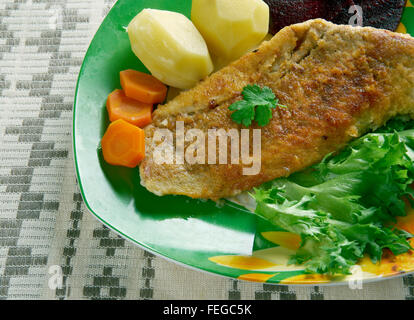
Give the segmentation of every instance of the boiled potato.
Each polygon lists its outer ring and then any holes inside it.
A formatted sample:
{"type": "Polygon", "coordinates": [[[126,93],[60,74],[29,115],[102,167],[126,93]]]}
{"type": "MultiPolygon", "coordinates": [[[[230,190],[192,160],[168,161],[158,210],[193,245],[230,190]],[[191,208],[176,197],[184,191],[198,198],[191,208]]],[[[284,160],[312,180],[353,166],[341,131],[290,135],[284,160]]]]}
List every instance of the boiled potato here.
{"type": "Polygon", "coordinates": [[[222,66],[240,57],[248,51],[256,47],[264,38],[267,35],[269,26],[269,7],[263,0],[192,0],[192,4],[191,19],[203,36],[206,41],[212,55],[214,62],[222,66]]]}
{"type": "Polygon", "coordinates": [[[127,28],[132,50],[153,75],[165,84],[182,89],[187,89],[192,87],[201,79],[205,77],[212,72],[213,66],[206,43],[201,35],[191,21],[186,17],[179,13],[167,11],[151,9],[144,9],[132,20],[127,28]]]}

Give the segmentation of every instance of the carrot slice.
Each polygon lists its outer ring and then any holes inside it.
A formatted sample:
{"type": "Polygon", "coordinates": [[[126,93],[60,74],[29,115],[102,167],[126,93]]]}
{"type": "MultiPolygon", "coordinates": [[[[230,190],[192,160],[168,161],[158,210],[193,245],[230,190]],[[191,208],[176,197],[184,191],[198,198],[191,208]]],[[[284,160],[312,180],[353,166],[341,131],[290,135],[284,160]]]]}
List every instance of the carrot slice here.
{"type": "Polygon", "coordinates": [[[117,89],[111,93],[108,97],[106,105],[109,116],[111,122],[122,119],[134,125],[138,126],[142,128],[151,123],[152,117],[153,105],[137,101],[126,96],[123,90],[117,89]]]}
{"type": "Polygon", "coordinates": [[[132,168],[137,166],[141,162],[145,155],[145,135],[144,130],[121,119],[119,119],[109,125],[101,141],[103,156],[106,162],[112,165],[123,166],[132,168]]]}
{"type": "Polygon", "coordinates": [[[167,87],[160,81],[151,75],[137,71],[129,69],[120,72],[120,77],[121,85],[127,96],[142,102],[154,104],[155,103],[160,103],[164,101],[167,93],[167,87]]]}

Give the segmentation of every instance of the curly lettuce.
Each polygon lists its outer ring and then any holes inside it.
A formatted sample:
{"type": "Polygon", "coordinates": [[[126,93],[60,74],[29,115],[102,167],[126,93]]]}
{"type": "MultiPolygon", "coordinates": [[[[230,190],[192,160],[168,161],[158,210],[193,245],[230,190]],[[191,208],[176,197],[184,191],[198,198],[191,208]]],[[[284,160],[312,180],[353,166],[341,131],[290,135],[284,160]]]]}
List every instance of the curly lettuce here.
{"type": "Polygon", "coordinates": [[[320,163],[286,178],[277,179],[256,189],[254,194],[257,204],[255,213],[275,225],[287,231],[300,235],[301,239],[301,246],[289,261],[293,264],[303,264],[307,272],[326,274],[349,274],[351,267],[367,253],[374,263],[381,260],[383,250],[387,248],[397,255],[412,249],[407,239],[413,236],[409,233],[393,228],[391,223],[396,221],[396,217],[406,215],[406,201],[413,201],[414,191],[410,186],[414,181],[414,123],[396,119],[374,133],[368,134],[352,142],[348,147],[338,154],[330,154],[320,163]]]}

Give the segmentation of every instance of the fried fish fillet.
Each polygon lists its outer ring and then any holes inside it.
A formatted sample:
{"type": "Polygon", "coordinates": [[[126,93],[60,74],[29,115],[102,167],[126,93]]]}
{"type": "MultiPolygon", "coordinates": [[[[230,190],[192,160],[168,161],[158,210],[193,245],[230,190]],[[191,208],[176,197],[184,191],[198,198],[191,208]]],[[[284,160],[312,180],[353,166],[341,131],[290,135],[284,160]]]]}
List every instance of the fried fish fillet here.
{"type": "Polygon", "coordinates": [[[398,115],[414,116],[414,40],[410,36],[377,29],[337,25],[318,19],[284,28],[269,41],[263,43],[257,51],[248,54],[206,79],[194,88],[181,94],[154,112],[153,123],[145,129],[146,139],[146,157],[140,166],[141,183],[150,191],[158,195],[175,194],[184,195],[194,198],[216,199],[232,196],[276,178],[285,176],[319,162],[329,153],[340,150],[351,140],[379,127],[392,117],[398,115]],[[153,139],[155,130],[162,128],[174,131],[176,121],[183,121],[186,129],[196,128],[206,132],[211,128],[238,129],[244,128],[232,121],[229,106],[242,98],[241,93],[247,84],[256,84],[270,87],[280,102],[288,108],[273,108],[273,116],[269,124],[261,129],[261,169],[258,175],[243,175],[243,164],[156,164],[153,153],[157,145],[153,139]]]}

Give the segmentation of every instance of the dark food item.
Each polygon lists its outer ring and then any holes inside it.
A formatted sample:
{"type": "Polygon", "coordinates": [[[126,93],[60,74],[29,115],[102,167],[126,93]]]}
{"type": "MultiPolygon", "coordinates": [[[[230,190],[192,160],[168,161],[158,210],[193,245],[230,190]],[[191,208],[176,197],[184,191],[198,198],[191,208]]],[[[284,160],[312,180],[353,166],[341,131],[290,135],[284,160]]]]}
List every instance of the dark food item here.
{"type": "Polygon", "coordinates": [[[362,6],[363,14],[363,26],[368,26],[395,31],[401,19],[402,13],[405,6],[406,0],[312,0],[263,0],[270,6],[270,33],[274,34],[284,27],[293,24],[316,18],[322,18],[337,24],[348,24],[350,19],[355,13],[349,13],[350,6],[357,5],[362,6]]]}
{"type": "Polygon", "coordinates": [[[270,26],[269,31],[271,34],[275,34],[284,27],[312,19],[325,17],[327,12],[327,6],[326,1],[322,0],[263,0],[269,5],[270,11],[270,26]]]}
{"type": "MultiPolygon", "coordinates": [[[[348,24],[348,22],[353,13],[349,14],[348,11],[351,5],[358,5],[362,7],[364,21],[363,22],[364,26],[368,26],[395,31],[399,25],[403,11],[405,6],[406,0],[361,0],[357,1],[347,0],[341,1],[332,1],[332,4],[337,2],[337,8],[333,7],[329,9],[327,19],[337,24],[348,24]],[[336,11],[341,4],[340,10],[336,11]]],[[[327,5],[331,7],[331,4],[327,5]]]]}

